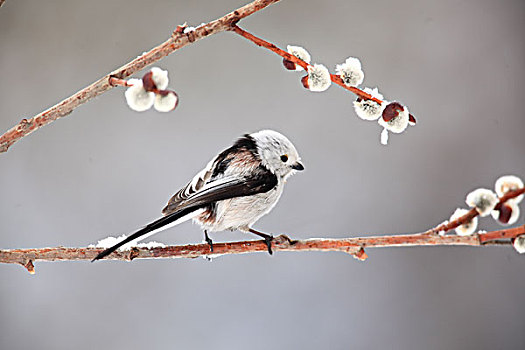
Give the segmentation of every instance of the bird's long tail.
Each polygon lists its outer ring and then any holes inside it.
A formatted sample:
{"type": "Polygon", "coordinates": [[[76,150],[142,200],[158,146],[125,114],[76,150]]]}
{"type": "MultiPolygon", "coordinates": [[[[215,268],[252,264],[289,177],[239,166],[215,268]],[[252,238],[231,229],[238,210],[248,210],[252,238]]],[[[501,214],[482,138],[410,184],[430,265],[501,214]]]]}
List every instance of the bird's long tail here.
{"type": "Polygon", "coordinates": [[[192,218],[198,214],[203,209],[199,207],[190,207],[170,214],[160,218],[137,231],[111,247],[106,249],[97,255],[92,261],[93,262],[107,256],[125,244],[138,238],[149,234],[149,235],[153,234],[192,218]]]}

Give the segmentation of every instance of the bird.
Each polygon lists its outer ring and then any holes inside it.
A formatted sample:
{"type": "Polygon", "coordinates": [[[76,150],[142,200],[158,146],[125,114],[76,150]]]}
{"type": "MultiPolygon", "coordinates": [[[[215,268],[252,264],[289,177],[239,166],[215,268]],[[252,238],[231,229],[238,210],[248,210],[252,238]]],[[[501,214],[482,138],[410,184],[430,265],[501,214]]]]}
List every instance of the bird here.
{"type": "Polygon", "coordinates": [[[92,261],[104,258],[126,243],[143,239],[151,235],[191,219],[200,225],[204,232],[204,238],[213,253],[213,242],[207,233],[227,230],[249,232],[264,238],[269,254],[272,254],[271,242],[274,236],[252,229],[253,224],[273,209],[280,198],[285,184],[290,176],[305,169],[295,147],[287,137],[273,130],[262,130],[250,134],[246,134],[236,140],[232,146],[221,152],[210,161],[205,168],[195,175],[189,183],[172,196],[162,211],[163,216],[145,226],[111,247],[98,254],[92,261]]]}

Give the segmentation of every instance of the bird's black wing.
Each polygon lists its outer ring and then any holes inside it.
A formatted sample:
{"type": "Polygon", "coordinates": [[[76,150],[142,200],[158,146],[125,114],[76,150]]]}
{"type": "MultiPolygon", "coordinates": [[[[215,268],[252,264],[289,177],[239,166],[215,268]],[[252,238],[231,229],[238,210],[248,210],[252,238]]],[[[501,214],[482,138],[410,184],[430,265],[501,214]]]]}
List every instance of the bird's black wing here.
{"type": "Polygon", "coordinates": [[[228,177],[208,183],[199,191],[188,198],[180,205],[180,209],[184,209],[188,207],[199,207],[223,200],[268,192],[276,186],[278,182],[276,175],[265,169],[261,166],[258,170],[248,177],[236,178],[228,177]]]}
{"type": "Polygon", "coordinates": [[[159,229],[195,211],[205,207],[217,201],[246,196],[267,192],[274,188],[278,182],[276,175],[265,168],[261,166],[249,176],[236,178],[232,177],[223,178],[209,183],[202,187],[200,191],[196,192],[180,203],[177,210],[147,225],[120,242],[98,254],[92,261],[104,258],[123,245],[142,236],[159,229]]]}
{"type": "Polygon", "coordinates": [[[206,167],[201,171],[185,186],[171,197],[168,203],[162,211],[163,215],[168,215],[181,209],[185,202],[200,191],[206,185],[210,182],[214,181],[224,176],[232,162],[237,158],[248,162],[259,163],[260,161],[257,155],[257,147],[255,142],[250,135],[245,135],[240,138],[230,147],[224,150],[208,163],[206,167]]]}
{"type": "Polygon", "coordinates": [[[190,182],[171,197],[167,205],[163,208],[162,212],[164,215],[168,215],[179,210],[179,206],[186,201],[189,197],[193,195],[201,189],[211,178],[213,171],[215,165],[217,161],[215,157],[202,171],[201,171],[196,175],[194,177],[190,182]]]}

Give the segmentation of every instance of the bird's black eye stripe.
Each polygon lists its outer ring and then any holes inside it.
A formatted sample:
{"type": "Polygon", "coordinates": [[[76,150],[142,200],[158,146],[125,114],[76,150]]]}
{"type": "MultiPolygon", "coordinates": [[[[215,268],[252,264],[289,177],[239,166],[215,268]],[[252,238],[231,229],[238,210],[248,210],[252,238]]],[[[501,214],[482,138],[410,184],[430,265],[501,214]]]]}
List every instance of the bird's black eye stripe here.
{"type": "Polygon", "coordinates": [[[284,162],[287,162],[288,158],[288,156],[287,155],[283,155],[279,158],[284,162]]]}

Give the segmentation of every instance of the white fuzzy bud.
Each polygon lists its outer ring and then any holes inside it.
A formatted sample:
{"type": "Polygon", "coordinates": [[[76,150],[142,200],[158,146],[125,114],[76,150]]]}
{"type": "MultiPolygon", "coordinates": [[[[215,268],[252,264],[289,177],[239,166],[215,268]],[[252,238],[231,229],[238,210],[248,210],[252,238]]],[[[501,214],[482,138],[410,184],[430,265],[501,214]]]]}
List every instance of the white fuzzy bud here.
{"type": "Polygon", "coordinates": [[[521,254],[525,253],[525,235],[520,235],[522,236],[519,236],[514,240],[513,245],[517,252],[521,254]]]}
{"type": "Polygon", "coordinates": [[[127,82],[133,85],[125,91],[125,96],[128,106],[133,110],[140,112],[144,111],[152,107],[155,99],[155,93],[146,91],[143,86],[142,80],[136,79],[131,79],[127,82]]]}
{"type": "Polygon", "coordinates": [[[404,131],[408,127],[409,119],[409,112],[407,107],[402,105],[397,102],[391,102],[387,103],[386,101],[382,104],[386,105],[382,112],[382,117],[378,121],[379,125],[383,126],[386,129],[394,133],[400,133],[404,131]]]}
{"type": "Polygon", "coordinates": [[[343,81],[345,85],[350,86],[355,86],[354,87],[359,85],[363,82],[364,78],[364,73],[361,68],[361,64],[358,58],[349,57],[344,63],[336,66],[336,73],[340,76],[343,81]]]}
{"type": "Polygon", "coordinates": [[[470,207],[476,209],[481,217],[485,217],[489,215],[496,205],[498,204],[499,200],[496,194],[492,191],[488,189],[480,188],[469,193],[466,198],[466,204],[470,207]]]}
{"type": "Polygon", "coordinates": [[[168,71],[164,70],[161,69],[157,67],[153,67],[150,71],[152,72],[152,79],[156,86],[158,90],[165,90],[167,87],[169,82],[168,75],[168,71]]]}
{"type": "Polygon", "coordinates": [[[380,140],[380,141],[382,145],[387,145],[389,136],[388,133],[388,131],[385,127],[381,133],[380,140]]]}
{"type": "MultiPolygon", "coordinates": [[[[478,218],[475,216],[472,220],[459,226],[455,229],[457,235],[462,236],[467,236],[473,234],[476,230],[478,222],[478,218]]],[[[458,208],[453,214],[450,219],[450,221],[453,221],[463,216],[469,212],[469,210],[458,208]]]]}
{"type": "Polygon", "coordinates": [[[516,223],[520,215],[520,210],[516,202],[509,200],[501,205],[500,210],[494,210],[490,213],[494,219],[504,226],[509,225],[516,223]]]}
{"type": "Polygon", "coordinates": [[[162,112],[169,112],[173,110],[174,110],[178,103],[178,96],[172,91],[168,91],[167,94],[163,93],[160,93],[156,95],[154,103],[154,107],[157,111],[162,112]]]}
{"type": "MultiPolygon", "coordinates": [[[[371,100],[368,100],[359,98],[358,100],[353,102],[355,111],[358,116],[362,119],[367,120],[377,120],[381,116],[382,112],[386,105],[386,103],[380,104],[371,100]]],[[[364,88],[363,92],[370,94],[371,96],[380,100],[383,100],[383,95],[379,93],[377,88],[372,89],[368,88],[364,88]]]]}
{"type": "MultiPolygon", "coordinates": [[[[287,47],[288,54],[289,53],[307,63],[311,63],[311,57],[307,50],[299,46],[295,46],[289,45],[287,47]]],[[[295,71],[300,71],[304,69],[298,65],[295,65],[295,71]]]]}
{"type": "Polygon", "coordinates": [[[319,64],[315,64],[308,67],[308,87],[310,91],[317,92],[321,92],[326,90],[330,87],[331,83],[331,79],[330,74],[328,70],[324,65],[319,64]]]}
{"type": "MultiPolygon", "coordinates": [[[[516,190],[520,189],[524,187],[523,181],[519,177],[512,175],[509,175],[498,178],[495,185],[495,190],[498,196],[503,196],[510,191],[516,190]]],[[[508,201],[514,201],[516,204],[522,201],[524,197],[523,195],[520,195],[508,201]]]]}

